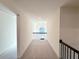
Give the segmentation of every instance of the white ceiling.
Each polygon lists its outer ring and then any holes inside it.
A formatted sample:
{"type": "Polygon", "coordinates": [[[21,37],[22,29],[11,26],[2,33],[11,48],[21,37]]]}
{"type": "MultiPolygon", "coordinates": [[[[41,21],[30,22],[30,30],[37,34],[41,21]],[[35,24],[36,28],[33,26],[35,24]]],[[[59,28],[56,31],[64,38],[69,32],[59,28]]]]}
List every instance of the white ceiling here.
{"type": "MultiPolygon", "coordinates": [[[[43,15],[43,16],[49,16],[53,14],[55,10],[57,10],[58,8],[60,8],[60,7],[65,7],[65,6],[67,7],[67,6],[79,6],[79,0],[9,0],[12,1],[10,4],[13,3],[13,5],[16,5],[17,8],[19,8],[23,10],[23,12],[25,12],[30,14],[41,15],[42,16],[43,15]]],[[[9,1],[7,1],[7,4],[9,1]]],[[[2,0],[3,1],[3,0],[2,0]]],[[[4,1],[5,1],[5,0],[4,1]]]]}
{"type": "Polygon", "coordinates": [[[28,12],[34,14],[39,14],[44,15],[53,13],[54,9],[55,11],[56,9],[61,7],[62,6],[75,6],[73,5],[78,6],[79,6],[79,0],[14,0],[15,2],[23,11],[28,12]]]}
{"type": "Polygon", "coordinates": [[[54,10],[59,6],[61,5],[61,1],[63,4],[63,1],[59,0],[17,0],[16,2],[18,6],[22,8],[24,10],[22,11],[28,12],[34,14],[39,14],[44,15],[53,13],[53,9],[54,10]]]}

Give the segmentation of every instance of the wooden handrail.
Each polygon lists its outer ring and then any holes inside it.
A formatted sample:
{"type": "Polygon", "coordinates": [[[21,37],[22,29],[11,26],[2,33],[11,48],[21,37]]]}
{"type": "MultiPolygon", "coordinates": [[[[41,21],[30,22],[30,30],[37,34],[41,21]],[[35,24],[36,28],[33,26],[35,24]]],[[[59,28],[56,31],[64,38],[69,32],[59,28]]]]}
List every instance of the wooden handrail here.
{"type": "Polygon", "coordinates": [[[61,40],[60,39],[60,43],[66,46],[72,50],[77,53],[79,53],[79,51],[71,46],[67,44],[61,40]]]}
{"type": "Polygon", "coordinates": [[[61,51],[60,49],[61,54],[60,59],[75,59],[77,58],[75,57],[78,57],[77,59],[78,59],[79,59],[79,53],[79,51],[71,46],[67,44],[61,40],[59,41],[60,43],[60,47],[61,51]],[[72,53],[72,51],[73,51],[73,52],[72,53]],[[76,56],[76,55],[77,55],[78,56],[76,56]],[[74,58],[72,58],[72,57],[73,57],[74,58]]]}

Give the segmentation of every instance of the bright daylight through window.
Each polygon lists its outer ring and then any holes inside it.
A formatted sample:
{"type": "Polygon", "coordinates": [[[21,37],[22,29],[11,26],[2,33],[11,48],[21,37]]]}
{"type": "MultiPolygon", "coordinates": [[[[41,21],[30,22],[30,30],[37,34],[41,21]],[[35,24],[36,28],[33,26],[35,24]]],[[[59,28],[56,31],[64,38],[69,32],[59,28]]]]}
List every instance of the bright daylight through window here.
{"type": "Polygon", "coordinates": [[[45,19],[46,18],[40,17],[33,17],[32,22],[32,39],[46,39],[47,37],[47,23],[45,19]]]}

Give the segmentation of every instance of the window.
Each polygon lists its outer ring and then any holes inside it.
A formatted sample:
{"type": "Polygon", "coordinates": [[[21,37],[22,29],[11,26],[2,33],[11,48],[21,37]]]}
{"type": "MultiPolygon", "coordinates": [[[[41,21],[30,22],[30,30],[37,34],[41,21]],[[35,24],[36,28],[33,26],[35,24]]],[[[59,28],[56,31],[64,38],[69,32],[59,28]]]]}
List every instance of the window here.
{"type": "Polygon", "coordinates": [[[37,19],[36,21],[36,17],[32,22],[32,28],[33,26],[32,31],[33,29],[32,33],[33,31],[32,36],[32,38],[35,39],[39,39],[43,38],[46,39],[47,35],[47,28],[46,24],[47,24],[46,20],[45,20],[41,18],[40,19],[40,20],[37,19]]]}

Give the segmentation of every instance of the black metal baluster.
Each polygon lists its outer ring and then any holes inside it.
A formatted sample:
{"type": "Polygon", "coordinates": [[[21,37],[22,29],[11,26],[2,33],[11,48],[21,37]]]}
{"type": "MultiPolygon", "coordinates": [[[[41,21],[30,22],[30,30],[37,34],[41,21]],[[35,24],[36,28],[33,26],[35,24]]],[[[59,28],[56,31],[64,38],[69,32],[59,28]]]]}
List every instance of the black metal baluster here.
{"type": "Polygon", "coordinates": [[[62,45],[62,59],[63,59],[63,43],[62,45]]]}
{"type": "Polygon", "coordinates": [[[68,59],[68,46],[67,48],[67,59],[68,59]]]}
{"type": "Polygon", "coordinates": [[[64,59],[64,44],[63,46],[63,59],[64,59]]]}
{"type": "Polygon", "coordinates": [[[71,59],[71,48],[70,50],[70,59],[71,59]]]}
{"type": "Polygon", "coordinates": [[[61,40],[60,41],[60,45],[61,43],[60,48],[61,50],[60,51],[61,55],[60,53],[61,57],[61,59],[76,59],[76,52],[78,57],[77,59],[79,59],[79,51],[65,43],[61,40]]]}
{"type": "Polygon", "coordinates": [[[78,59],[79,59],[79,52],[78,54],[78,59]]]}
{"type": "Polygon", "coordinates": [[[73,59],[75,59],[75,51],[73,51],[73,59]]]}
{"type": "Polygon", "coordinates": [[[66,59],[66,45],[65,47],[65,59],[66,59]]]}
{"type": "Polygon", "coordinates": [[[61,45],[61,59],[62,59],[62,43],[61,45]]]}

